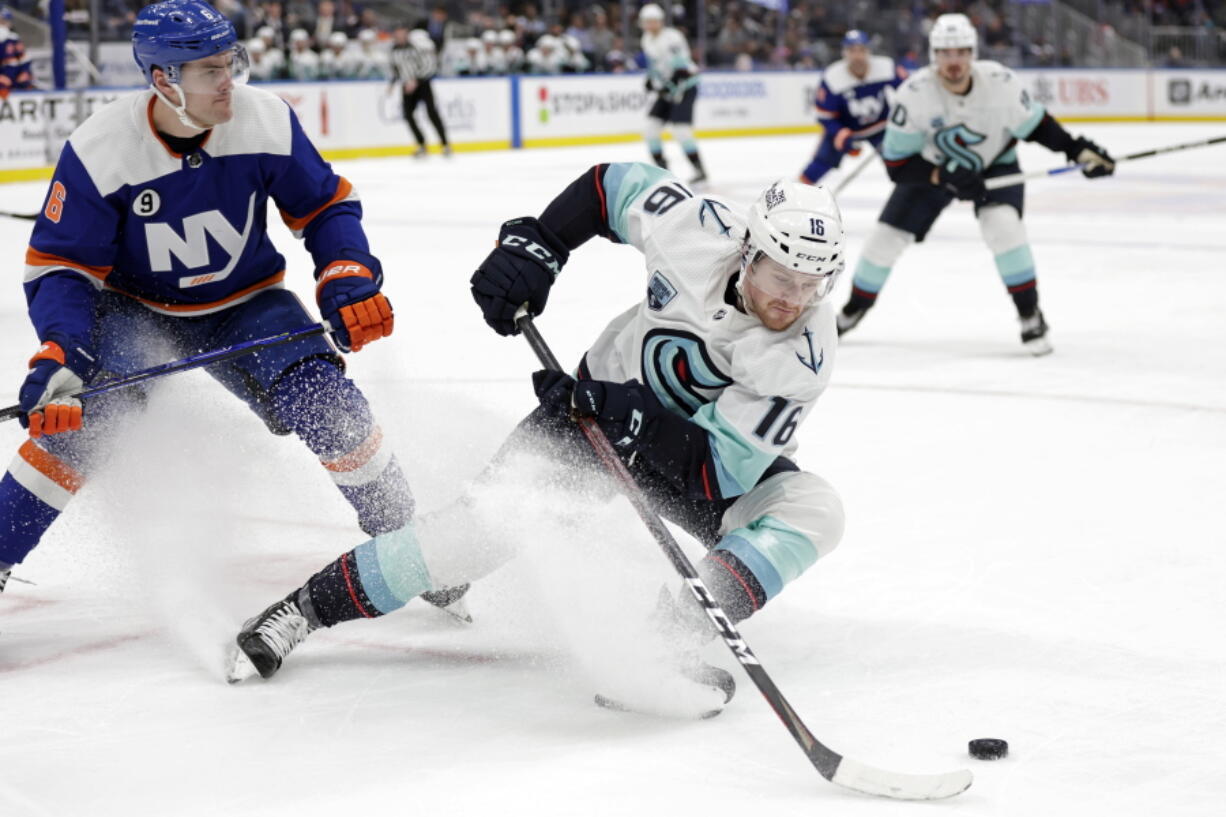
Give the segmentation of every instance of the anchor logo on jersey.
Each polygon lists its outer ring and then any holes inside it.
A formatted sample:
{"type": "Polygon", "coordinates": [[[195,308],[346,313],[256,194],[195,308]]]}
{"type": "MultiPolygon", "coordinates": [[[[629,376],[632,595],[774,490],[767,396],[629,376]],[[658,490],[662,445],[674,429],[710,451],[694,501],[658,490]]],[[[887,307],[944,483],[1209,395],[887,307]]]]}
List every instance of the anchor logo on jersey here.
{"type": "Polygon", "coordinates": [[[812,370],[815,375],[819,372],[824,362],[824,347],[819,353],[815,354],[813,343],[813,339],[812,332],[806,327],[803,333],[808,345],[809,355],[807,360],[799,351],[795,353],[799,361],[808,368],[812,370]]]}
{"type": "Polygon", "coordinates": [[[700,226],[706,226],[708,212],[714,223],[714,226],[719,230],[720,234],[726,236],[730,235],[731,230],[731,226],[724,221],[719,212],[721,208],[725,211],[731,213],[730,209],[722,203],[711,199],[704,198],[699,212],[700,226]]]}
{"type": "Polygon", "coordinates": [[[970,148],[986,140],[986,136],[970,129],[964,124],[960,123],[940,130],[934,137],[935,146],[950,160],[957,165],[967,166],[976,172],[982,172],[984,168],[984,160],[970,148]]]}
{"type": "Polygon", "coordinates": [[[699,390],[720,390],[732,384],[732,379],[720,371],[711,359],[704,343],[697,335],[681,330],[659,328],[649,331],[643,339],[641,366],[645,381],[665,407],[684,416],[690,416],[705,404],[711,402],[712,398],[700,393],[699,390]]]}

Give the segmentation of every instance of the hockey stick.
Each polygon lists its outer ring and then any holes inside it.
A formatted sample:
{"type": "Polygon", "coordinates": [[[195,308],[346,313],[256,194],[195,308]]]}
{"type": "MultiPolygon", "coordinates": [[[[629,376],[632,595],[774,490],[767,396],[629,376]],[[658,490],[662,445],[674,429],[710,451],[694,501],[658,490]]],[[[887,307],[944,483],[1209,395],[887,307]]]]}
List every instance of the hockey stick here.
{"type": "MultiPolygon", "coordinates": [[[[985,189],[992,190],[1012,186],[1023,183],[1027,180],[1059,175],[1083,169],[1088,163],[1076,163],[1043,171],[1025,172],[1007,175],[985,180],[985,189]]],[[[1213,145],[1226,142],[1226,136],[1218,136],[1210,139],[1158,148],[1126,155],[1115,159],[1116,163],[1141,159],[1164,154],[1213,145]]]]}
{"type": "Polygon", "coordinates": [[[832,194],[836,196],[870,165],[880,155],[869,144],[866,147],[869,153],[863,160],[838,183],[832,191],[832,194]]]}
{"type": "Polygon", "coordinates": [[[10,217],[12,218],[24,220],[37,220],[39,214],[38,212],[30,213],[21,213],[6,211],[0,211],[0,216],[10,217]]]}
{"type": "MultiPolygon", "coordinates": [[[[822,744],[809,730],[784,697],[703,582],[692,564],[654,510],[594,418],[577,417],[580,428],[611,475],[616,478],[625,494],[726,644],[821,775],[833,783],[862,793],[898,799],[929,800],[946,798],[961,793],[971,785],[973,775],[967,770],[927,775],[902,774],[874,768],[847,758],[822,744]]],[[[516,316],[516,322],[541,364],[553,371],[562,372],[561,366],[534,325],[531,315],[522,306],[516,316]]]]}
{"type": "MultiPolygon", "coordinates": [[[[330,325],[326,321],[270,337],[243,342],[218,349],[189,356],[179,360],[157,365],[134,373],[79,390],[70,396],[86,399],[127,387],[155,378],[205,366],[250,354],[261,349],[301,340],[331,331],[330,325]]],[[[19,404],[0,409],[0,423],[20,416],[23,412],[19,404]]]]}

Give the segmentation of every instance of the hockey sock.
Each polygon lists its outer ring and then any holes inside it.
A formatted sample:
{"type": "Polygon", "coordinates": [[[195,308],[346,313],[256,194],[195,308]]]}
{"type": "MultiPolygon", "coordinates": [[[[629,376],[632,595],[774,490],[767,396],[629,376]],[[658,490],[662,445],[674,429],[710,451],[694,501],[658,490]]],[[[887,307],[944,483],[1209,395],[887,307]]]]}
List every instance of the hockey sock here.
{"type": "Polygon", "coordinates": [[[696,148],[694,150],[686,152],[686,157],[697,172],[701,173],[705,173],[700,156],[696,148]]]}
{"type": "Polygon", "coordinates": [[[1027,284],[1015,289],[1011,287],[1009,291],[1020,317],[1025,318],[1032,317],[1038,308],[1037,282],[1033,279],[1027,284]]]}
{"type": "Polygon", "coordinates": [[[408,483],[379,427],[375,424],[367,401],[355,384],[345,377],[338,366],[327,360],[311,358],[288,370],[273,387],[269,396],[273,414],[288,429],[296,433],[318,457],[340,491],[356,510],[362,530],[373,536],[403,527],[412,518],[414,503],[408,483]]]}
{"type": "Polygon", "coordinates": [[[1014,302],[1020,316],[1025,317],[1032,315],[1037,307],[1037,282],[1034,262],[1028,243],[996,255],[995,260],[998,272],[1014,302]]]}
{"type": "Polygon", "coordinates": [[[83,482],[83,476],[68,464],[30,439],[21,445],[8,470],[0,480],[0,561],[12,564],[20,563],[39,542],[42,536],[62,511],[83,482]]]}
{"type": "Polygon", "coordinates": [[[696,568],[716,600],[735,624],[746,619],[763,606],[767,600],[766,593],[752,571],[733,553],[717,547],[702,559],[696,568]]]}
{"type": "Polygon", "coordinates": [[[866,311],[874,305],[877,298],[877,294],[863,291],[853,285],[849,299],[842,309],[843,314],[850,316],[861,312],[866,311]]]}
{"type": "Polygon", "coordinates": [[[378,617],[403,607],[409,600],[432,588],[431,580],[414,531],[411,525],[375,538],[344,554],[312,577],[298,593],[300,607],[321,626],[329,627],[346,620],[378,617]]]}
{"type": "Polygon", "coordinates": [[[656,165],[664,169],[668,168],[667,162],[661,149],[659,150],[652,151],[651,156],[656,165]]]}

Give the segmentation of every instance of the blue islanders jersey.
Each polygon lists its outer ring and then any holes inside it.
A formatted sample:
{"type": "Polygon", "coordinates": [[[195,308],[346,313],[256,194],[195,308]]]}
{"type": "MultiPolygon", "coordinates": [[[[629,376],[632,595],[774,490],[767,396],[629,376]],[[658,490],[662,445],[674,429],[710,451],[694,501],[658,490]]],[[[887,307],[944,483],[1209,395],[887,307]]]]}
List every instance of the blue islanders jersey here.
{"type": "Polygon", "coordinates": [[[28,89],[33,88],[30,61],[26,54],[23,42],[13,33],[6,36],[0,36],[0,92],[5,92],[17,89],[28,89]]]}
{"type": "Polygon", "coordinates": [[[898,87],[908,76],[906,69],[896,65],[892,59],[884,56],[874,56],[870,58],[867,75],[862,79],[855,77],[848,68],[846,60],[840,60],[830,65],[824,72],[815,99],[818,119],[829,133],[845,128],[852,130],[856,139],[864,139],[884,131],[889,108],[888,89],[898,87]]]}
{"type": "Polygon", "coordinates": [[[160,313],[181,316],[205,315],[240,304],[266,289],[282,286],[286,263],[267,235],[266,218],[270,198],[296,236],[304,238],[318,269],[354,250],[368,252],[358,198],[349,182],[335,174],[311,144],[289,106],[273,94],[247,86],[233,88],[231,121],[214,126],[197,152],[179,155],[167,146],[153,126],[154,93],[148,90],[128,95],[101,109],[77,128],[61,152],[43,212],[35,224],[26,256],[25,288],[31,317],[40,339],[88,343],[96,293],[104,289],[121,293],[160,313]]]}

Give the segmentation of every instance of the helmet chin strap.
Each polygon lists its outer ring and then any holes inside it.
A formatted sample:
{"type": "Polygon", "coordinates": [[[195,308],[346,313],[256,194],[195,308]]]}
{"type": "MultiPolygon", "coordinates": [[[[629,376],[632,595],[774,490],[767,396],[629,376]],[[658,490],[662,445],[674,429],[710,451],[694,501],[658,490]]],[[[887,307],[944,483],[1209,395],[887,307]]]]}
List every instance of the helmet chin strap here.
{"type": "Polygon", "coordinates": [[[212,126],[200,125],[186,112],[186,98],[178,82],[171,84],[179,98],[181,104],[176,104],[158,88],[156,84],[150,84],[159,99],[163,102],[174,112],[181,123],[186,127],[198,132],[209,130],[212,126]]]}

